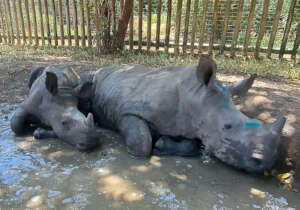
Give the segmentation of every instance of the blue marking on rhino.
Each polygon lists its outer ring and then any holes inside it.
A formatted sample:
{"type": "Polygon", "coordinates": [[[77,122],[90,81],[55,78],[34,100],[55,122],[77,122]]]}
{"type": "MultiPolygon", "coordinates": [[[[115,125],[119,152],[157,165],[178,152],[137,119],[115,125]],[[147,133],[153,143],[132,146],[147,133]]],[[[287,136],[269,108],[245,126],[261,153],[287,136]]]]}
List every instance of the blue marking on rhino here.
{"type": "Polygon", "coordinates": [[[223,85],[218,83],[217,86],[224,92],[228,91],[227,90],[227,88],[223,86],[223,85]]]}
{"type": "Polygon", "coordinates": [[[249,123],[245,123],[244,125],[246,128],[251,127],[259,127],[260,125],[260,123],[256,122],[247,122],[249,123]]]}

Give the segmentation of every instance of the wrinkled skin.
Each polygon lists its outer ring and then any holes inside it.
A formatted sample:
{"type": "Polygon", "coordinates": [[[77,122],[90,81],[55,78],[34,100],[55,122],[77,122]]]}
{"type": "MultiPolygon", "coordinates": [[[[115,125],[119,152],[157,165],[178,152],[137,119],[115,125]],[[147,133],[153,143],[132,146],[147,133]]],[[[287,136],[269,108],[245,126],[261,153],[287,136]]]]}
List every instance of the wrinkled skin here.
{"type": "Polygon", "coordinates": [[[88,117],[78,110],[78,106],[79,100],[83,100],[90,98],[92,82],[80,82],[79,76],[73,71],[69,69],[62,69],[52,66],[46,67],[41,67],[34,69],[31,73],[29,81],[29,86],[30,90],[29,95],[19,106],[11,120],[11,129],[18,135],[23,135],[34,130],[34,135],[36,139],[51,138],[58,138],[71,144],[76,146],[77,149],[82,150],[87,150],[95,147],[98,143],[97,135],[92,114],[88,114],[88,117]]]}
{"type": "MultiPolygon", "coordinates": [[[[200,139],[207,150],[220,160],[230,165],[253,172],[259,172],[270,168],[276,158],[280,137],[280,133],[286,119],[282,117],[272,124],[261,124],[257,120],[249,118],[235,108],[230,97],[234,95],[243,95],[253,84],[254,76],[239,83],[224,87],[217,81],[215,76],[217,68],[215,63],[210,58],[202,57],[197,66],[183,67],[169,67],[164,69],[156,70],[141,66],[105,67],[96,72],[93,82],[92,108],[96,120],[101,125],[116,130],[124,137],[128,152],[137,157],[146,157],[151,156],[154,144],[154,154],[158,149],[160,154],[176,154],[176,151],[185,152],[185,148],[177,150],[180,146],[186,147],[186,139],[194,140],[200,139]],[[175,147],[170,147],[172,139],[184,138],[184,144],[174,140],[175,147]],[[167,145],[164,152],[164,145],[167,145]]],[[[194,150],[187,144],[187,153],[194,150]]]]}

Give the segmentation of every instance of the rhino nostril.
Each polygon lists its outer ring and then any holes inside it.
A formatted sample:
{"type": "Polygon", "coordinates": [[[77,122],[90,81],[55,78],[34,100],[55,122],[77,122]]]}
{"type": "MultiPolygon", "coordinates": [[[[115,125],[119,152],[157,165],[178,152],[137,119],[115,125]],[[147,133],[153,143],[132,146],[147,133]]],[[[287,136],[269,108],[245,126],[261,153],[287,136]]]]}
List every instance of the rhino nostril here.
{"type": "Polygon", "coordinates": [[[225,123],[224,128],[228,130],[232,128],[232,125],[230,124],[226,124],[225,123]]]}

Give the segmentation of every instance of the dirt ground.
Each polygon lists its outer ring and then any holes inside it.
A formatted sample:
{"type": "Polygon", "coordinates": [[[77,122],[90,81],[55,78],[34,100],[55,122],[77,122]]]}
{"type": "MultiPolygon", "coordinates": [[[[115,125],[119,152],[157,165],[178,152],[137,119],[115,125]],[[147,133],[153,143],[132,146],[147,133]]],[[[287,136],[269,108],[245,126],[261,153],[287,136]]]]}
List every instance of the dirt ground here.
{"type": "MultiPolygon", "coordinates": [[[[233,100],[237,106],[250,117],[254,117],[265,122],[273,122],[278,116],[283,115],[288,118],[283,130],[283,144],[282,148],[284,148],[281,157],[285,161],[280,161],[276,168],[282,168],[284,172],[297,168],[296,176],[299,181],[300,179],[300,122],[300,81],[286,80],[282,80],[278,79],[274,81],[258,77],[249,93],[245,98],[233,100]],[[287,151],[287,158],[284,158],[284,151],[287,151]],[[282,167],[282,162],[284,162],[284,167],[282,167]]],[[[0,91],[1,95],[0,100],[0,105],[14,104],[22,102],[28,92],[27,84],[31,69],[38,66],[45,66],[53,64],[73,67],[79,73],[86,71],[93,71],[98,69],[88,69],[87,61],[75,61],[67,57],[58,57],[44,56],[46,57],[35,58],[31,60],[26,59],[26,61],[16,61],[12,62],[8,60],[6,61],[0,62],[0,91]]],[[[243,76],[237,75],[231,75],[219,74],[218,79],[225,82],[231,82],[238,81],[243,78],[243,76]]]]}

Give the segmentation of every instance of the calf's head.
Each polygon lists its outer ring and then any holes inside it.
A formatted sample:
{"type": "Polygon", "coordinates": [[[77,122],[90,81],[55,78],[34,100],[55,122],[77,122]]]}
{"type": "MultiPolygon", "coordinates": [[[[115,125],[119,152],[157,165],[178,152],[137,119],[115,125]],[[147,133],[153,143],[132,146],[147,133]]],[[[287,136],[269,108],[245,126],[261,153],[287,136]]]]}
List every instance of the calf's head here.
{"type": "Polygon", "coordinates": [[[241,94],[249,89],[253,82],[254,78],[252,77],[241,82],[235,85],[231,85],[226,88],[217,81],[215,76],[216,72],[216,64],[210,58],[202,57],[197,67],[196,74],[198,84],[198,88],[191,89],[192,92],[189,105],[188,112],[193,112],[191,119],[191,125],[196,133],[196,137],[200,138],[207,149],[209,151],[220,160],[230,165],[252,172],[259,172],[271,168],[276,159],[277,151],[280,141],[280,134],[285,122],[285,118],[281,117],[271,124],[264,124],[255,119],[249,118],[234,107],[231,96],[241,94]]]}

